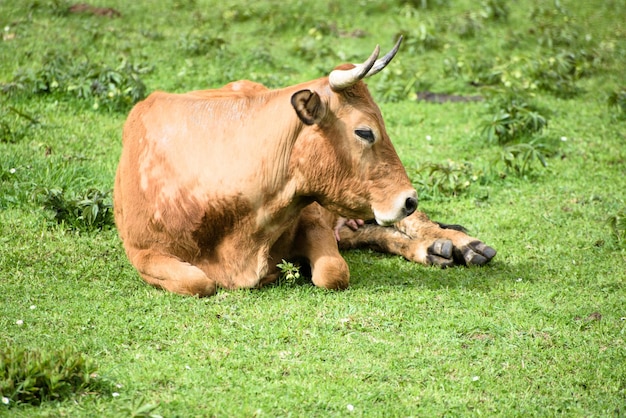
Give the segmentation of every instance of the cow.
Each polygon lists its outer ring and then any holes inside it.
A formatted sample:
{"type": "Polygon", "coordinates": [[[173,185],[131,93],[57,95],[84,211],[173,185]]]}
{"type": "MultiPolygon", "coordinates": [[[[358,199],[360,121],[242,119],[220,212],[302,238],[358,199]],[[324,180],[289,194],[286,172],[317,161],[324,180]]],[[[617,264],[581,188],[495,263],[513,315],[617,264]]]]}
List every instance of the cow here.
{"type": "Polygon", "coordinates": [[[341,64],[324,77],[274,91],[252,81],[236,81],[221,88],[178,94],[155,92],[133,107],[123,127],[123,145],[114,185],[114,212],[116,225],[129,260],[148,284],[183,295],[210,296],[219,288],[255,288],[275,281],[279,275],[277,264],[284,259],[304,259],[310,266],[313,285],[329,289],[346,289],[349,284],[349,269],[338,249],[366,247],[401,255],[409,260],[428,265],[483,265],[495,257],[495,250],[460,230],[433,222],[417,208],[417,195],[387,134],[383,119],[363,80],[383,70],[399,50],[401,37],[390,52],[381,58],[379,46],[363,64],[341,64]]]}

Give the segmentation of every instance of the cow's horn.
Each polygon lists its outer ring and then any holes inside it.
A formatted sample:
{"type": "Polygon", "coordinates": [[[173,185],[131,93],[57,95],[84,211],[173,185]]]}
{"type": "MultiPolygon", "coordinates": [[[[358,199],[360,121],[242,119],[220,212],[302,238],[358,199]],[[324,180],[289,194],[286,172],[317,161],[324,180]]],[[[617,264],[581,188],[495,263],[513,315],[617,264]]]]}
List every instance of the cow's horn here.
{"type": "Polygon", "coordinates": [[[401,43],[403,39],[402,34],[398,39],[393,49],[380,59],[377,60],[372,67],[364,77],[369,77],[376,74],[386,67],[390,61],[394,58],[399,49],[401,43]]]}
{"type": "Polygon", "coordinates": [[[335,91],[339,91],[347,88],[355,84],[360,80],[365,77],[375,64],[381,48],[377,45],[370,57],[362,64],[356,64],[353,69],[345,70],[333,70],[329,76],[329,81],[331,89],[335,91]]]}
{"type": "Polygon", "coordinates": [[[339,91],[355,84],[362,79],[376,74],[386,67],[396,54],[404,37],[400,36],[392,50],[380,59],[377,59],[380,50],[378,44],[374,51],[367,61],[361,64],[356,64],[355,67],[349,70],[335,70],[330,73],[329,80],[331,88],[335,91],[339,91]]]}

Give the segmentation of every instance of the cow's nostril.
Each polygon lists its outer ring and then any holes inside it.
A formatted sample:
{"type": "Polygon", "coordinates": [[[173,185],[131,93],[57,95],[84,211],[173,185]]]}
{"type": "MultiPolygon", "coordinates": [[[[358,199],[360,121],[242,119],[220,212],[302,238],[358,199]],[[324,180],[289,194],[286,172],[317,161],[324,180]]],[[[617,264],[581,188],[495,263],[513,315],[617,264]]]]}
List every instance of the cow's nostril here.
{"type": "Polygon", "coordinates": [[[407,216],[412,215],[410,214],[414,213],[417,208],[417,203],[418,205],[417,199],[413,197],[410,197],[406,199],[405,204],[405,211],[407,216]]]}

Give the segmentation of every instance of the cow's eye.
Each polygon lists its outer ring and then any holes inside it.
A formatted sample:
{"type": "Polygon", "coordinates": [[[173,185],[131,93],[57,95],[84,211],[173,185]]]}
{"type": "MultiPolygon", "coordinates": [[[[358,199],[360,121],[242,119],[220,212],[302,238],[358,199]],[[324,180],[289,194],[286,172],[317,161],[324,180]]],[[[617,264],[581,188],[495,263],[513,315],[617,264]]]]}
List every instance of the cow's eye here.
{"type": "Polygon", "coordinates": [[[356,135],[363,140],[369,143],[373,143],[375,141],[375,137],[373,131],[370,129],[356,129],[355,132],[356,135]]]}

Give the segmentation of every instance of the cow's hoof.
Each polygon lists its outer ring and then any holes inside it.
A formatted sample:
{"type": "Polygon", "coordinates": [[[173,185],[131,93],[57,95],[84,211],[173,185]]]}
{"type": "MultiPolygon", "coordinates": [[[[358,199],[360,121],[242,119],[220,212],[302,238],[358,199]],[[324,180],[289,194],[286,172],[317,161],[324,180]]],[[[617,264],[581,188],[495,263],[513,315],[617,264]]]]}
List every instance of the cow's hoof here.
{"type": "Polygon", "coordinates": [[[453,244],[451,240],[443,239],[437,239],[432,245],[428,247],[427,252],[427,260],[430,265],[434,265],[439,266],[443,268],[452,266],[456,263],[453,256],[454,252],[454,248],[453,244]]]}
{"type": "Polygon", "coordinates": [[[454,247],[454,260],[459,264],[463,264],[469,266],[476,265],[481,266],[491,261],[498,251],[480,241],[476,240],[471,242],[466,246],[460,248],[454,247]]]}

